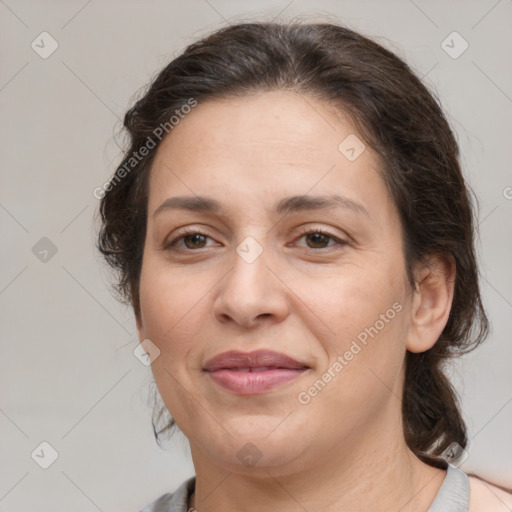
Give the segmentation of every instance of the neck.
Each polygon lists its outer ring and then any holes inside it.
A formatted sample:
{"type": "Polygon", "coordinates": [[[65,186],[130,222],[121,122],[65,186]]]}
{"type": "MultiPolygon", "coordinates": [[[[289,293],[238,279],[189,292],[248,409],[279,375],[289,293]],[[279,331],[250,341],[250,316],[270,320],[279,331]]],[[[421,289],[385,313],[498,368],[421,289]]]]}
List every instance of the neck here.
{"type": "Polygon", "coordinates": [[[237,472],[235,468],[222,468],[198,454],[197,448],[192,447],[196,477],[196,492],[190,505],[198,512],[212,512],[220,510],[231,512],[242,510],[249,512],[273,511],[290,512],[300,510],[321,510],[325,512],[344,510],[399,510],[403,512],[413,512],[427,511],[443,482],[445,471],[434,468],[420,461],[407,447],[399,429],[395,428],[394,432],[400,432],[400,436],[380,431],[364,437],[368,440],[363,443],[360,439],[346,439],[321,456],[315,454],[316,464],[306,460],[298,471],[296,463],[291,471],[285,467],[253,468],[251,472],[237,472]]]}

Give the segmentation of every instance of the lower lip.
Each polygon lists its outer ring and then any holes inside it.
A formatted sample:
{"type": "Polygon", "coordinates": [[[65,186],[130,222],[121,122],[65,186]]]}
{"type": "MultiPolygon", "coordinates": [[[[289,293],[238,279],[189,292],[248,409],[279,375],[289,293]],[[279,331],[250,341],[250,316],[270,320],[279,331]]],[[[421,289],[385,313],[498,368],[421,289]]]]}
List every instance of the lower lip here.
{"type": "Polygon", "coordinates": [[[212,372],[208,372],[211,378],[220,386],[236,394],[243,395],[261,394],[271,390],[296,378],[306,371],[306,368],[297,370],[295,369],[275,369],[253,372],[244,372],[225,369],[212,372]]]}

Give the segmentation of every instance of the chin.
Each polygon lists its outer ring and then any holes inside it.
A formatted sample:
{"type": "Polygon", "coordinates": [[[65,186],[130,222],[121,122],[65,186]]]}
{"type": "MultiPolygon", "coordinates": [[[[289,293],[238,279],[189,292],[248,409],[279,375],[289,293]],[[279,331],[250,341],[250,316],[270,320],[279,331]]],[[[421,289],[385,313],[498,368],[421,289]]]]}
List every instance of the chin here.
{"type": "Polygon", "coordinates": [[[262,413],[258,414],[250,413],[245,414],[241,413],[226,419],[220,422],[235,439],[242,440],[265,443],[277,440],[284,443],[288,437],[290,428],[294,425],[286,419],[286,415],[266,414],[262,413]]]}
{"type": "MultiPolygon", "coordinates": [[[[298,429],[294,431],[292,423],[285,425],[289,419],[283,421],[283,417],[278,417],[267,415],[239,415],[235,418],[221,422],[226,431],[220,427],[222,433],[218,432],[218,436],[213,439],[210,431],[206,444],[213,460],[222,461],[226,470],[254,474],[259,469],[277,468],[284,466],[288,467],[303,454],[309,444],[303,437],[304,432],[298,429]]],[[[269,475],[264,470],[262,474],[269,475]]]]}

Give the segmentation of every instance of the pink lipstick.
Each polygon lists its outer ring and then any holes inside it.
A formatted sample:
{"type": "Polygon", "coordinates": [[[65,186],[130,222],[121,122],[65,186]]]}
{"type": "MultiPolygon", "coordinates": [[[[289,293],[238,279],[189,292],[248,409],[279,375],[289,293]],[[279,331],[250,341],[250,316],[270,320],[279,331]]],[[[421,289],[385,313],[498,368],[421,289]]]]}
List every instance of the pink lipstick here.
{"type": "Polygon", "coordinates": [[[209,360],[203,369],[209,374],[213,381],[223,388],[236,394],[245,395],[260,394],[269,391],[298,377],[309,368],[306,364],[298,361],[284,354],[267,350],[260,350],[248,353],[232,351],[222,353],[209,360]]]}

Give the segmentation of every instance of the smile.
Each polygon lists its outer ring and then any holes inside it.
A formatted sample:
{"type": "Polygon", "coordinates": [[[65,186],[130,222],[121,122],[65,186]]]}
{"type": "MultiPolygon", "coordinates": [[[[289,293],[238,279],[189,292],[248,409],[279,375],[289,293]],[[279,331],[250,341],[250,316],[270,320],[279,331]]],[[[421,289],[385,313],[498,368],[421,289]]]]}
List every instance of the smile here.
{"type": "Polygon", "coordinates": [[[234,351],[226,352],[218,355],[208,361],[204,368],[214,383],[231,392],[242,395],[249,395],[265,393],[302,375],[310,367],[285,354],[267,350],[259,350],[249,353],[234,351]]]}

